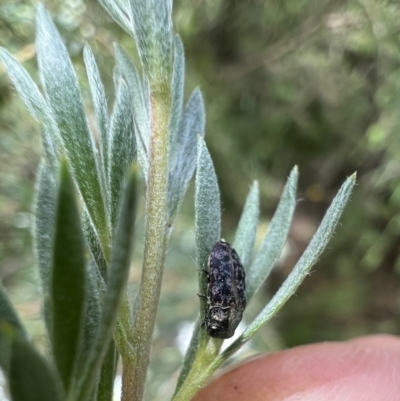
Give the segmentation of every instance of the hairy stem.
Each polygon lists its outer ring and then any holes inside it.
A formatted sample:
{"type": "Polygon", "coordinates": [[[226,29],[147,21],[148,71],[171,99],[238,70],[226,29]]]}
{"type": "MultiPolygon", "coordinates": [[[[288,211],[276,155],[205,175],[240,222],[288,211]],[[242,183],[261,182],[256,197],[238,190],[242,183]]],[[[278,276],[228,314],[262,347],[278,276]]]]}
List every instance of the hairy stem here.
{"type": "Polygon", "coordinates": [[[128,365],[129,377],[127,372],[123,377],[127,382],[123,384],[122,401],[142,401],[154,327],[160,293],[167,238],[167,196],[168,174],[169,119],[171,104],[170,83],[151,86],[151,114],[152,122],[151,127],[150,160],[146,206],[145,245],[142,273],[135,319],[131,336],[131,348],[128,365]]]}

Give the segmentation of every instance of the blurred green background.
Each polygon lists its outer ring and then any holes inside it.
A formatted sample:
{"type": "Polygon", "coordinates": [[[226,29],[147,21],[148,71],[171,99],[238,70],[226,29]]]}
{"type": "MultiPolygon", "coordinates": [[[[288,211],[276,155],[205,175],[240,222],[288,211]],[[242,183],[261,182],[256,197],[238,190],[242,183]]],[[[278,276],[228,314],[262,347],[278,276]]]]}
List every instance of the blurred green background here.
{"type": "MultiPolygon", "coordinates": [[[[186,53],[187,97],[197,85],[203,90],[207,115],[206,139],[215,164],[222,194],[224,238],[231,241],[249,186],[253,179],[259,179],[262,197],[261,239],[265,232],[291,168],[297,163],[300,171],[299,201],[289,240],[281,260],[255,305],[250,305],[246,319],[256,312],[279,286],[305,248],[338,188],[347,176],[357,170],[358,184],[333,239],[310,276],[269,327],[263,329],[246,351],[267,350],[324,340],[342,340],[369,333],[400,333],[400,277],[400,2],[391,0],[175,0],[174,5],[175,30],[182,35],[186,53]]],[[[43,330],[40,320],[40,295],[30,232],[36,171],[41,151],[37,126],[16,94],[2,67],[0,67],[0,276],[37,342],[41,341],[43,330]]],[[[151,369],[149,399],[171,388],[165,378],[175,373],[182,357],[175,344],[178,337],[180,347],[189,334],[188,325],[196,317],[198,305],[194,255],[193,196],[191,188],[178,219],[170,245],[153,352],[157,362],[151,369]]],[[[97,58],[111,106],[113,99],[112,73],[113,65],[113,41],[117,41],[135,58],[134,42],[112,22],[95,0],[44,1],[64,38],[80,78],[90,120],[94,120],[82,58],[82,47],[89,42],[97,58]]],[[[34,41],[34,1],[3,0],[0,6],[0,45],[7,48],[37,80],[34,41]]],[[[133,293],[140,277],[141,222],[139,218],[135,260],[131,275],[133,293]]]]}

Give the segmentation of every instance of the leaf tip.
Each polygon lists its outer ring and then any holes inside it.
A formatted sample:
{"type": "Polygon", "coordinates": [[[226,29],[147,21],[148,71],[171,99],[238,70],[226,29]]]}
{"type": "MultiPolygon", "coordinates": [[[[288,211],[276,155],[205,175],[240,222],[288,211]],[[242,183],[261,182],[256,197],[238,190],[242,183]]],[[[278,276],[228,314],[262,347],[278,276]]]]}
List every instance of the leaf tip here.
{"type": "Polygon", "coordinates": [[[289,185],[292,187],[294,186],[296,189],[297,185],[299,174],[298,166],[296,164],[291,171],[288,178],[287,185],[289,185]]]}
{"type": "Polygon", "coordinates": [[[181,38],[179,34],[177,33],[175,33],[174,38],[174,42],[175,46],[178,46],[182,48],[183,50],[183,43],[181,38]]]}
{"type": "Polygon", "coordinates": [[[202,92],[199,85],[193,91],[191,98],[192,98],[199,102],[203,109],[204,109],[204,102],[202,92]]]}
{"type": "Polygon", "coordinates": [[[299,170],[297,165],[295,165],[291,171],[290,176],[295,176],[297,177],[299,173],[299,170]]]}
{"type": "Polygon", "coordinates": [[[251,186],[250,185],[250,190],[254,195],[255,193],[255,196],[259,197],[259,184],[258,180],[254,180],[251,186]]]}

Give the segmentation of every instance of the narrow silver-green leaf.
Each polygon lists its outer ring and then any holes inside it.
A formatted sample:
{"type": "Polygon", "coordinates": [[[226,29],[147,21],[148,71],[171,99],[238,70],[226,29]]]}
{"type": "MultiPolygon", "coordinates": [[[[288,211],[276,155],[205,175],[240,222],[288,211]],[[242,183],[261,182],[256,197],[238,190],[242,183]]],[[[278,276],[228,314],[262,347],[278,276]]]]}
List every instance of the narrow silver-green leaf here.
{"type": "Polygon", "coordinates": [[[38,171],[38,180],[36,190],[35,213],[35,226],[34,233],[35,247],[44,298],[49,295],[49,291],[51,275],[52,255],[52,249],[54,238],[54,233],[57,196],[57,190],[53,175],[50,169],[44,161],[42,161],[38,171]]]}
{"type": "Polygon", "coordinates": [[[132,25],[127,15],[128,13],[120,2],[113,0],[99,0],[100,3],[108,13],[120,27],[124,29],[127,33],[133,36],[133,32],[132,25]]]}
{"type": "Polygon", "coordinates": [[[86,304],[83,321],[82,339],[80,344],[77,362],[77,366],[75,380],[79,379],[86,365],[87,359],[90,354],[90,349],[96,335],[101,313],[101,295],[99,290],[99,286],[97,282],[97,275],[96,271],[97,267],[95,262],[92,258],[87,265],[85,279],[85,284],[86,295],[85,293],[86,304]]]}
{"type": "Polygon", "coordinates": [[[169,81],[172,59],[172,46],[173,40],[172,17],[172,2],[168,0],[167,1],[149,0],[130,0],[130,19],[133,25],[134,37],[143,69],[151,82],[157,84],[169,81]]]}
{"type": "Polygon", "coordinates": [[[75,198],[74,185],[65,160],[60,165],[60,180],[56,212],[51,281],[52,331],[52,351],[60,377],[67,392],[74,377],[83,329],[83,319],[85,311],[86,280],[85,263],[85,253],[84,240],[80,223],[80,218],[75,198]]]}
{"type": "MultiPolygon", "coordinates": [[[[8,383],[9,390],[12,401],[59,401],[63,400],[62,391],[54,374],[54,369],[51,368],[47,362],[27,340],[3,326],[0,326],[0,343],[4,345],[6,339],[10,349],[8,353],[10,359],[6,362],[7,366],[1,366],[4,370],[8,383]]],[[[0,363],[3,365],[5,361],[0,359],[0,363]]]]}
{"type": "Polygon", "coordinates": [[[256,180],[252,186],[247,197],[238,226],[233,244],[234,248],[237,252],[245,269],[249,266],[254,248],[260,210],[259,189],[258,183],[256,180]]]}
{"type": "Polygon", "coordinates": [[[258,291],[267,278],[281,253],[289,232],[296,204],[296,196],[298,176],[298,170],[295,166],[290,174],[276,211],[269,225],[268,230],[246,275],[246,299],[250,300],[254,294],[258,291]]]}
{"type": "Polygon", "coordinates": [[[172,104],[171,108],[170,131],[170,136],[171,150],[173,147],[179,133],[179,128],[183,107],[184,91],[185,69],[185,58],[184,49],[182,41],[178,35],[175,35],[174,46],[174,58],[172,78],[172,104]]]}
{"type": "Polygon", "coordinates": [[[42,160],[38,170],[38,175],[36,187],[34,234],[34,246],[38,263],[40,277],[43,297],[43,313],[48,336],[51,338],[52,322],[50,287],[52,264],[56,214],[57,194],[57,186],[54,177],[54,173],[44,160],[42,160]]]}
{"type": "Polygon", "coordinates": [[[37,15],[37,38],[36,42],[40,75],[52,111],[60,131],[64,150],[74,174],[78,187],[100,240],[103,251],[107,254],[110,245],[108,224],[103,193],[102,182],[97,159],[97,151],[85,117],[80,91],[76,75],[64,44],[57,30],[43,6],[39,4],[37,15]]]}
{"type": "Polygon", "coordinates": [[[6,322],[12,326],[17,333],[19,335],[26,338],[26,334],[25,329],[22,324],[9,298],[6,293],[5,288],[0,284],[0,322],[2,323],[6,322]]]}
{"type": "MultiPolygon", "coordinates": [[[[217,179],[212,161],[203,138],[198,136],[197,159],[197,167],[195,185],[195,224],[196,252],[200,287],[199,289],[201,294],[205,294],[206,288],[206,282],[203,270],[207,268],[207,260],[213,246],[221,238],[221,206],[219,189],[217,179]]],[[[201,313],[200,320],[203,321],[204,308],[201,308],[201,313]]]]}
{"type": "Polygon", "coordinates": [[[108,130],[109,126],[108,115],[107,102],[103,83],[102,82],[99,70],[94,56],[89,46],[85,46],[83,54],[88,77],[89,84],[93,102],[99,133],[100,150],[104,175],[107,176],[108,168],[108,151],[109,141],[108,130]]]}
{"type": "Polygon", "coordinates": [[[28,73],[17,60],[15,60],[7,50],[3,48],[0,48],[0,59],[3,62],[9,76],[12,81],[13,82],[18,93],[27,106],[28,110],[37,121],[43,121],[43,113],[49,111],[46,102],[37,86],[28,73]]]}
{"type": "Polygon", "coordinates": [[[117,222],[118,211],[125,181],[129,168],[133,162],[135,155],[136,148],[135,143],[134,130],[131,105],[129,92],[126,82],[121,80],[118,85],[115,103],[111,121],[110,132],[109,174],[110,202],[111,223],[114,229],[117,222]]]}
{"type": "Polygon", "coordinates": [[[90,218],[86,208],[84,206],[82,213],[82,226],[85,239],[88,246],[101,276],[105,283],[107,279],[107,263],[92,222],[90,218]]]}
{"type": "Polygon", "coordinates": [[[78,387],[75,400],[80,401],[86,401],[87,397],[91,394],[96,384],[96,380],[108,350],[118,313],[118,309],[121,302],[128,278],[133,241],[135,212],[136,206],[136,191],[137,187],[136,178],[136,168],[132,168],[128,178],[124,194],[114,241],[106,292],[103,299],[103,308],[96,337],[92,344],[90,356],[78,387]]]}
{"type": "Polygon", "coordinates": [[[2,60],[9,76],[15,86],[18,93],[26,105],[28,110],[35,119],[43,124],[41,132],[43,145],[45,151],[46,159],[51,166],[55,167],[57,158],[57,151],[54,143],[60,144],[60,137],[57,125],[54,120],[50,109],[38,88],[26,70],[4,49],[0,47],[0,60],[2,60]]]}
{"type": "Polygon", "coordinates": [[[328,209],[320,225],[308,246],[292,271],[274,296],[253,322],[249,325],[242,335],[226,350],[221,355],[216,363],[221,363],[236,351],[243,344],[247,341],[267,322],[277,313],[286,302],[295,292],[301,283],[308,274],[311,268],[318,260],[333,234],[343,211],[348,201],[356,181],[356,174],[352,174],[344,183],[328,209]]]}
{"type": "Polygon", "coordinates": [[[197,161],[197,148],[196,144],[198,135],[203,138],[205,134],[205,116],[204,105],[200,89],[195,89],[187,104],[179,126],[179,131],[177,132],[170,145],[169,179],[168,200],[169,217],[172,220],[179,208],[196,167],[197,161]]]}
{"type": "Polygon", "coordinates": [[[131,99],[131,103],[133,110],[133,116],[135,129],[136,143],[139,163],[140,163],[146,181],[147,183],[148,169],[150,130],[150,106],[147,99],[147,102],[143,90],[143,82],[135,67],[129,57],[119,45],[115,44],[115,55],[118,69],[125,80],[128,86],[131,99]]]}

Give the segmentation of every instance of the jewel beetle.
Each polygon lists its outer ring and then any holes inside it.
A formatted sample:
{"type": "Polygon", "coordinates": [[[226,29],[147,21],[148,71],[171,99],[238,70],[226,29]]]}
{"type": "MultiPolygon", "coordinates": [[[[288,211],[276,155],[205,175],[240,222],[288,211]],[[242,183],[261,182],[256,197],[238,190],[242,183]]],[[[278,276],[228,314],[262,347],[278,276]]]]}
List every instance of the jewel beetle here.
{"type": "Polygon", "coordinates": [[[236,329],[242,318],[242,314],[246,306],[245,291],[245,272],[243,266],[237,253],[233,247],[222,239],[214,245],[209,256],[208,263],[208,272],[207,301],[204,324],[207,332],[209,336],[217,338],[226,339],[232,337],[236,329]]]}

